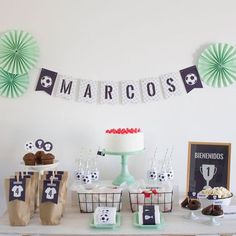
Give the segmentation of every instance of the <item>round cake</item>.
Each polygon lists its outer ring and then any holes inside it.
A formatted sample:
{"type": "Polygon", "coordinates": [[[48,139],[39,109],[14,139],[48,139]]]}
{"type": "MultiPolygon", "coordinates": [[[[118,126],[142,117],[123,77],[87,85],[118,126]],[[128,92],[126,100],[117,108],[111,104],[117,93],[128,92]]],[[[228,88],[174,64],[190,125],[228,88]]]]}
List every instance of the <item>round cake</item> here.
{"type": "Polygon", "coordinates": [[[140,151],[144,149],[144,138],[143,134],[140,129],[141,128],[121,128],[117,129],[114,129],[106,130],[105,135],[105,147],[104,147],[106,152],[133,152],[140,151]]]}

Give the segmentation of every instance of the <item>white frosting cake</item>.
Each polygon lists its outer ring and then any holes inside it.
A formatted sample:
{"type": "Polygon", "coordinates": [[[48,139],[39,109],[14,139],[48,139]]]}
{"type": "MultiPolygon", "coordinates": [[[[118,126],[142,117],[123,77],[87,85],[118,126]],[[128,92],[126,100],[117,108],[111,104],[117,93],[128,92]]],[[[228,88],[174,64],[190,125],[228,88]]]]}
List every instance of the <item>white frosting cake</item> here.
{"type": "Polygon", "coordinates": [[[105,151],[108,152],[131,152],[140,151],[144,149],[144,138],[143,134],[140,129],[136,128],[130,128],[132,129],[126,128],[128,129],[111,129],[106,131],[105,136],[105,151]]]}

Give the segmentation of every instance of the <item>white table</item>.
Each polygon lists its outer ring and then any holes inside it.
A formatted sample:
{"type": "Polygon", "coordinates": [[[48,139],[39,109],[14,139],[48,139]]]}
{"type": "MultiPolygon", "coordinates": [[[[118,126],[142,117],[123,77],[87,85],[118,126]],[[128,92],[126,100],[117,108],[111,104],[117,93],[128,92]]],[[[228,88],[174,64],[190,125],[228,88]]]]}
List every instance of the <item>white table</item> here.
{"type": "Polygon", "coordinates": [[[179,208],[174,209],[172,213],[164,213],[165,225],[161,232],[154,229],[135,228],[132,223],[132,213],[127,211],[121,211],[121,227],[114,230],[108,229],[105,230],[90,228],[89,224],[92,216],[92,214],[81,214],[78,208],[73,209],[68,209],[63,218],[60,225],[54,226],[44,226],[40,224],[39,216],[36,212],[35,216],[31,220],[29,226],[14,227],[9,225],[7,214],[0,218],[0,234],[19,235],[186,235],[209,234],[231,235],[236,233],[236,219],[228,219],[224,218],[219,220],[222,224],[219,226],[210,226],[205,223],[208,218],[200,215],[200,219],[196,221],[187,220],[183,217],[188,212],[179,208]]]}

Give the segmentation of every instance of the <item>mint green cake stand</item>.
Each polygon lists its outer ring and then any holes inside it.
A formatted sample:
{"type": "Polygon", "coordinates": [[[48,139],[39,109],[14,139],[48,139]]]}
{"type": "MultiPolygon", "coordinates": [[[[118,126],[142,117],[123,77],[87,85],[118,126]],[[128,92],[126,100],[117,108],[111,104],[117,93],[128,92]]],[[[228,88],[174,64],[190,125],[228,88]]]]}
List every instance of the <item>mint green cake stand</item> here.
{"type": "Polygon", "coordinates": [[[128,164],[128,160],[129,156],[131,156],[139,154],[145,150],[143,148],[143,150],[132,152],[111,152],[105,151],[105,154],[110,155],[120,156],[121,158],[121,170],[120,175],[111,183],[117,186],[119,186],[123,183],[127,183],[129,185],[133,184],[135,181],[134,177],[129,173],[128,164]]]}

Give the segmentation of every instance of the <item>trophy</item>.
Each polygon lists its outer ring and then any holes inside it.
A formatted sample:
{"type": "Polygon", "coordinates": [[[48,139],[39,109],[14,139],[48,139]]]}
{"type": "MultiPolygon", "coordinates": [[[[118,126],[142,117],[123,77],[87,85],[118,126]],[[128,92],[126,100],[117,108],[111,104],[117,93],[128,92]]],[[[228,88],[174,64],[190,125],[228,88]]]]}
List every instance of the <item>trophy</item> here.
{"type": "Polygon", "coordinates": [[[200,168],[200,172],[203,176],[203,177],[206,181],[206,187],[205,185],[203,189],[206,189],[210,187],[209,183],[212,179],[216,173],[217,171],[217,167],[214,166],[216,165],[208,164],[202,164],[202,166],[200,168]]]}

